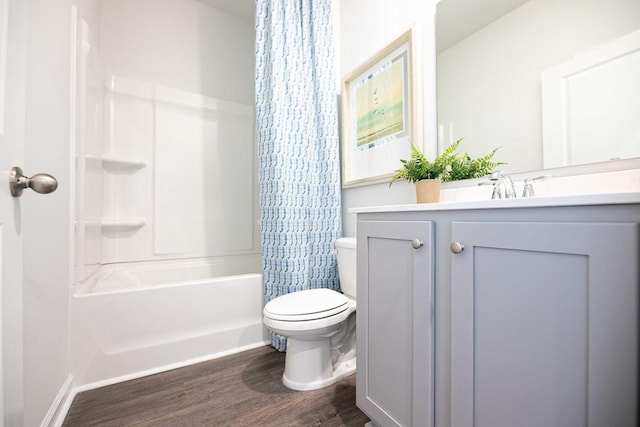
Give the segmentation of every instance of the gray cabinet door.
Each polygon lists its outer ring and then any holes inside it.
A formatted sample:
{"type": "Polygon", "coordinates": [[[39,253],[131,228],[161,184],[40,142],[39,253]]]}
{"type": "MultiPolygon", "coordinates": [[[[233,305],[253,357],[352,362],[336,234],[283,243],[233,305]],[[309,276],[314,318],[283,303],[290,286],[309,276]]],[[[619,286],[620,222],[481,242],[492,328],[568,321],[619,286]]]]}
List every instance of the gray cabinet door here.
{"type": "Polygon", "coordinates": [[[358,267],[357,344],[357,404],[378,426],[431,426],[433,417],[433,240],[433,227],[432,222],[358,221],[358,267]]]}
{"type": "Polygon", "coordinates": [[[451,228],[451,241],[464,244],[463,253],[451,255],[452,293],[451,389],[451,425],[488,427],[515,426],[638,426],[638,307],[639,303],[638,246],[638,226],[634,223],[557,223],[453,222],[451,228]]]}

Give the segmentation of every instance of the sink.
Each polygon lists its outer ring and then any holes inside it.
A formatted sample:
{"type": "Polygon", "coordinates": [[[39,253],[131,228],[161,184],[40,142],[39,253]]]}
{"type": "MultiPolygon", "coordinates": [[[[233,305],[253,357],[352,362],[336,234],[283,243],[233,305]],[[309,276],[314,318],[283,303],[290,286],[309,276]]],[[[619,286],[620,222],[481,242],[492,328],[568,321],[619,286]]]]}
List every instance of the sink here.
{"type": "MultiPolygon", "coordinates": [[[[550,197],[634,192],[640,192],[640,169],[628,170],[595,174],[559,177],[533,182],[536,197],[550,197]]],[[[492,189],[490,185],[483,186],[473,185],[455,188],[446,188],[447,184],[444,184],[444,188],[441,192],[441,201],[446,203],[457,202],[485,201],[491,199],[492,189]]],[[[522,195],[524,184],[522,179],[515,183],[518,199],[522,195]]],[[[541,175],[533,173],[531,177],[541,175]]]]}
{"type": "Polygon", "coordinates": [[[468,184],[463,182],[447,183],[443,184],[440,203],[373,206],[355,207],[349,209],[349,213],[405,211],[431,211],[454,210],[492,209],[536,207],[569,206],[640,203],[640,169],[630,169],[619,171],[581,175],[557,177],[534,182],[535,197],[525,198],[520,197],[524,186],[523,179],[541,176],[544,172],[534,172],[527,174],[519,174],[514,177],[518,198],[491,200],[492,185],[476,185],[483,180],[472,180],[468,184]]]}

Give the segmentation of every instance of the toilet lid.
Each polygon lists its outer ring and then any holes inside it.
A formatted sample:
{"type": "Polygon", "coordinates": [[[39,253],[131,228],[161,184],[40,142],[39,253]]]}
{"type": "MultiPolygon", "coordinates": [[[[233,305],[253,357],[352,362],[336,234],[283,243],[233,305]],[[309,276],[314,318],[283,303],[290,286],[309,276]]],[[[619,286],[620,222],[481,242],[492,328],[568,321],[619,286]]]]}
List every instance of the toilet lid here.
{"type": "Polygon", "coordinates": [[[339,292],[328,289],[311,289],[291,293],[278,297],[272,300],[265,305],[264,312],[265,316],[275,320],[295,321],[312,320],[331,316],[346,310],[349,304],[348,298],[339,292]]]}

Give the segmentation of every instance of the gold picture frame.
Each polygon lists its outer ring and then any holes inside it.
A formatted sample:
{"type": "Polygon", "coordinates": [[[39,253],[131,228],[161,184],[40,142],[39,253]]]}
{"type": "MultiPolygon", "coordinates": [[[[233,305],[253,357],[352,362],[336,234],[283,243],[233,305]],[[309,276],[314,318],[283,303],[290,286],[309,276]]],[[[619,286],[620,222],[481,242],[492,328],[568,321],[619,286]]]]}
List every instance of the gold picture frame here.
{"type": "Polygon", "coordinates": [[[420,148],[422,146],[417,118],[418,100],[417,61],[415,60],[416,44],[413,29],[409,29],[346,77],[343,82],[342,101],[342,182],[343,188],[365,185],[388,181],[393,176],[393,171],[401,166],[399,159],[407,156],[410,150],[410,141],[420,148]]]}

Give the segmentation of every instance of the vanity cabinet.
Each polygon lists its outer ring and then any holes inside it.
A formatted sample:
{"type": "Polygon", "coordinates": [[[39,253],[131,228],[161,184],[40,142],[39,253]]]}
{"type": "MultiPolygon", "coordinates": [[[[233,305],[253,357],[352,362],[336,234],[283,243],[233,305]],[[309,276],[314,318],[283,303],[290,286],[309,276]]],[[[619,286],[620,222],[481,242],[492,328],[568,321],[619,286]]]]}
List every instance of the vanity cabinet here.
{"type": "Polygon", "coordinates": [[[640,421],[638,407],[639,392],[640,280],[640,194],[635,193],[616,205],[594,197],[585,205],[535,206],[529,201],[501,201],[461,204],[399,206],[395,208],[365,208],[357,212],[358,260],[358,344],[357,405],[378,425],[455,427],[548,426],[636,426],[640,421]],[[414,238],[424,243],[419,249],[413,249],[414,238]]]}
{"type": "Polygon", "coordinates": [[[465,248],[451,258],[451,425],[455,427],[546,426],[635,426],[637,421],[638,305],[638,244],[637,225],[633,223],[578,223],[452,222],[451,240],[462,245],[451,249],[465,248]]]}
{"type": "Polygon", "coordinates": [[[432,324],[433,286],[433,224],[429,221],[396,222],[392,221],[371,221],[359,225],[358,240],[358,269],[357,352],[358,356],[357,395],[357,405],[381,426],[396,426],[423,425],[425,420],[432,418],[432,407],[421,398],[426,395],[431,395],[433,338],[432,324]]]}

